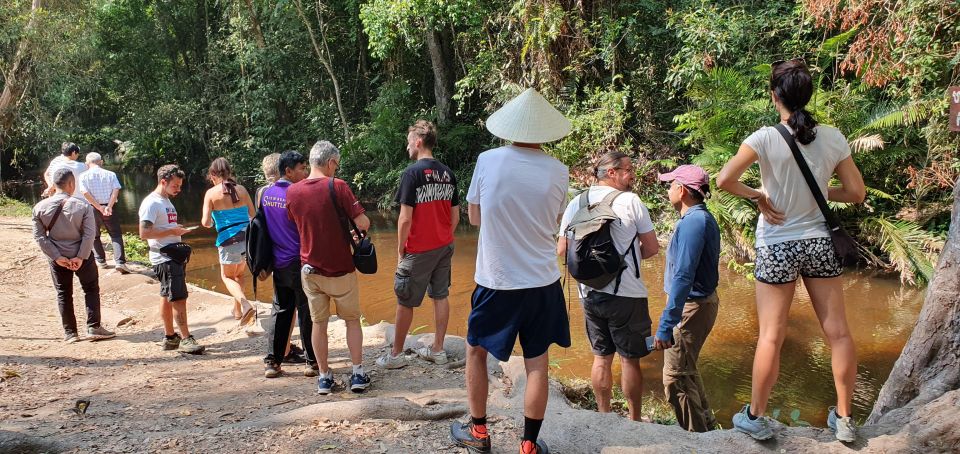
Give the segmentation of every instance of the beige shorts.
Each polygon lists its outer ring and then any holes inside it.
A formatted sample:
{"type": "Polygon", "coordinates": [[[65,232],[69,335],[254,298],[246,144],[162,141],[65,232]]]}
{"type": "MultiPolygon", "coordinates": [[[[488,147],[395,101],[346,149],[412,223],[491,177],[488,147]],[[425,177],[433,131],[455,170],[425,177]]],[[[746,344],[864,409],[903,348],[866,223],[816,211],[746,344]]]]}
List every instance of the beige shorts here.
{"type": "Polygon", "coordinates": [[[328,277],[317,274],[309,274],[301,271],[303,289],[307,297],[311,319],[315,323],[327,322],[331,314],[331,302],[335,304],[338,317],[346,321],[359,320],[361,316],[358,282],[356,272],[336,277],[328,277]]]}

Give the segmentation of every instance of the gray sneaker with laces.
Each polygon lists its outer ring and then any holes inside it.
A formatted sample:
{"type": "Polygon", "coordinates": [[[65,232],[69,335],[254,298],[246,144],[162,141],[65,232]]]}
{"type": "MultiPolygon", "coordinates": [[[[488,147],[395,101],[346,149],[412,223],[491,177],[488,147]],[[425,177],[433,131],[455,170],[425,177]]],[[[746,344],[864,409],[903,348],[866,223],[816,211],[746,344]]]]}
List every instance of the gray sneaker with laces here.
{"type": "Polygon", "coordinates": [[[389,350],[376,360],[377,365],[385,369],[398,369],[407,366],[409,363],[403,352],[396,356],[393,356],[389,350]]]}
{"type": "Polygon", "coordinates": [[[87,327],[87,334],[88,338],[92,341],[107,339],[115,337],[115,333],[104,328],[102,326],[98,327],[87,327]]]}
{"type": "Polygon", "coordinates": [[[755,419],[750,419],[748,414],[749,410],[749,405],[745,405],[740,412],[734,415],[732,421],[735,429],[748,435],[757,440],[766,440],[772,438],[774,434],[770,426],[770,419],[764,416],[760,416],[755,419]]]}
{"type": "Polygon", "coordinates": [[[182,339],[178,333],[175,333],[172,338],[164,338],[163,345],[163,350],[167,351],[172,350],[177,350],[179,346],[182,339]]]}
{"type": "Polygon", "coordinates": [[[829,411],[827,423],[830,430],[835,433],[836,438],[842,442],[851,443],[856,440],[856,426],[851,417],[841,417],[837,414],[835,405],[828,408],[829,411]]]}
{"type": "Polygon", "coordinates": [[[192,335],[186,338],[182,339],[179,344],[178,351],[185,353],[194,354],[200,354],[204,351],[205,347],[201,345],[196,341],[192,335]]]}

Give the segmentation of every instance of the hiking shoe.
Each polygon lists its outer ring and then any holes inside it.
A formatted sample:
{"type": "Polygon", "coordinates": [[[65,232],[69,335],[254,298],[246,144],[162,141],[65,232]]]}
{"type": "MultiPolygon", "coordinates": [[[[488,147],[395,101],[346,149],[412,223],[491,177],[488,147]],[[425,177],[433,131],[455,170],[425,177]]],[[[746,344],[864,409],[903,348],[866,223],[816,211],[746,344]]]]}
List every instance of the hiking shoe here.
{"type": "Polygon", "coordinates": [[[291,345],[289,353],[284,357],[283,362],[293,364],[301,364],[306,363],[305,353],[303,349],[295,345],[291,345]]]}
{"type": "Polygon", "coordinates": [[[543,440],[538,438],[536,442],[528,440],[522,440],[520,448],[520,454],[549,454],[549,450],[546,444],[543,440]]]}
{"type": "Polygon", "coordinates": [[[829,409],[827,424],[830,430],[835,433],[836,438],[842,442],[851,443],[856,440],[856,426],[851,417],[841,417],[837,414],[835,406],[830,406],[829,409]]]}
{"type": "Polygon", "coordinates": [[[87,327],[87,334],[91,341],[94,341],[112,338],[115,337],[115,333],[108,330],[102,327],[87,327]]]}
{"type": "Polygon", "coordinates": [[[428,361],[433,362],[439,365],[441,364],[445,364],[449,361],[445,350],[442,350],[438,352],[433,352],[431,347],[427,346],[419,348],[416,350],[418,357],[428,361]]]}
{"type": "Polygon", "coordinates": [[[281,375],[281,370],[280,365],[274,362],[270,361],[271,362],[265,362],[264,373],[265,378],[275,378],[281,375]]]}
{"type": "Polygon", "coordinates": [[[107,264],[106,261],[96,261],[97,267],[101,269],[105,269],[107,268],[107,264]]]}
{"type": "Polygon", "coordinates": [[[334,386],[333,373],[328,371],[327,375],[320,374],[318,381],[317,393],[321,395],[327,395],[331,393],[334,386]]]}
{"type": "Polygon", "coordinates": [[[186,338],[182,339],[179,344],[178,351],[185,353],[194,354],[200,354],[204,351],[205,347],[199,344],[192,335],[186,338]]]}
{"type": "Polygon", "coordinates": [[[468,452],[479,453],[487,453],[491,452],[491,441],[489,435],[486,431],[486,426],[475,427],[472,423],[462,423],[455,421],[450,426],[451,432],[450,437],[458,446],[466,448],[468,452]]]}
{"type": "Polygon", "coordinates": [[[179,346],[182,339],[178,333],[175,333],[173,338],[164,337],[163,350],[176,350],[179,346]]]}
{"type": "Polygon", "coordinates": [[[402,352],[396,356],[393,356],[391,352],[387,351],[380,357],[376,360],[376,364],[380,367],[387,369],[398,369],[406,366],[410,363],[402,352]]]}
{"type": "Polygon", "coordinates": [[[64,340],[64,342],[70,344],[78,342],[80,340],[78,334],[76,333],[65,333],[64,340]]]}
{"type": "Polygon", "coordinates": [[[319,375],[319,368],[318,364],[314,362],[312,363],[308,362],[302,374],[307,377],[315,377],[319,375]]]}
{"type": "Polygon", "coordinates": [[[361,393],[368,388],[371,382],[368,374],[364,373],[361,374],[353,373],[350,378],[350,389],[355,393],[361,393]]]}
{"type": "Polygon", "coordinates": [[[749,408],[749,404],[743,407],[741,411],[734,415],[732,420],[734,428],[739,431],[747,434],[756,440],[766,440],[772,438],[774,434],[769,423],[769,418],[763,416],[759,416],[755,419],[751,420],[748,415],[749,408]]]}
{"type": "Polygon", "coordinates": [[[116,270],[122,274],[129,274],[133,272],[130,268],[129,269],[125,263],[118,263],[115,268],[116,270]]]}

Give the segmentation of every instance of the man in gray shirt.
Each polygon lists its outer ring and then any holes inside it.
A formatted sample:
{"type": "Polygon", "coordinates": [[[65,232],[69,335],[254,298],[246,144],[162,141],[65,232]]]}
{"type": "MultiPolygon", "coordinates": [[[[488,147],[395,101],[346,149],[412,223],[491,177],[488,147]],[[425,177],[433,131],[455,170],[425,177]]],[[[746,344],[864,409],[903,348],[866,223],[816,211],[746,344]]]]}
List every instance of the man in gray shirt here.
{"type": "Polygon", "coordinates": [[[72,171],[66,167],[54,171],[51,181],[55,190],[54,195],[38,203],[33,209],[33,235],[43,252],[48,258],[65,335],[64,339],[68,344],[79,340],[73,304],[73,275],[77,276],[84,292],[87,315],[87,334],[92,341],[114,337],[114,333],[103,328],[100,323],[100,299],[97,267],[92,256],[92,250],[96,226],[92,207],[84,201],[70,196],[76,189],[76,180],[72,171]]]}

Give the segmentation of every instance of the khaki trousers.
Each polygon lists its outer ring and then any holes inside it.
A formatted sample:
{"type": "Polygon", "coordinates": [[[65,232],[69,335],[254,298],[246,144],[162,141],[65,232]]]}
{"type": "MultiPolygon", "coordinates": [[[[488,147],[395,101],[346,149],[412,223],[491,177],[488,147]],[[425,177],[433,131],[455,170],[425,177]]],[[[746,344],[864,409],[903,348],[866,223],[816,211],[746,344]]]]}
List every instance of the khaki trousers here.
{"type": "Polygon", "coordinates": [[[688,300],[685,304],[680,323],[674,329],[674,346],[664,351],[663,383],[666,395],[677,416],[678,425],[688,431],[705,432],[714,429],[717,423],[707,399],[703,383],[697,365],[699,353],[717,318],[719,302],[716,292],[704,298],[688,300]]]}

